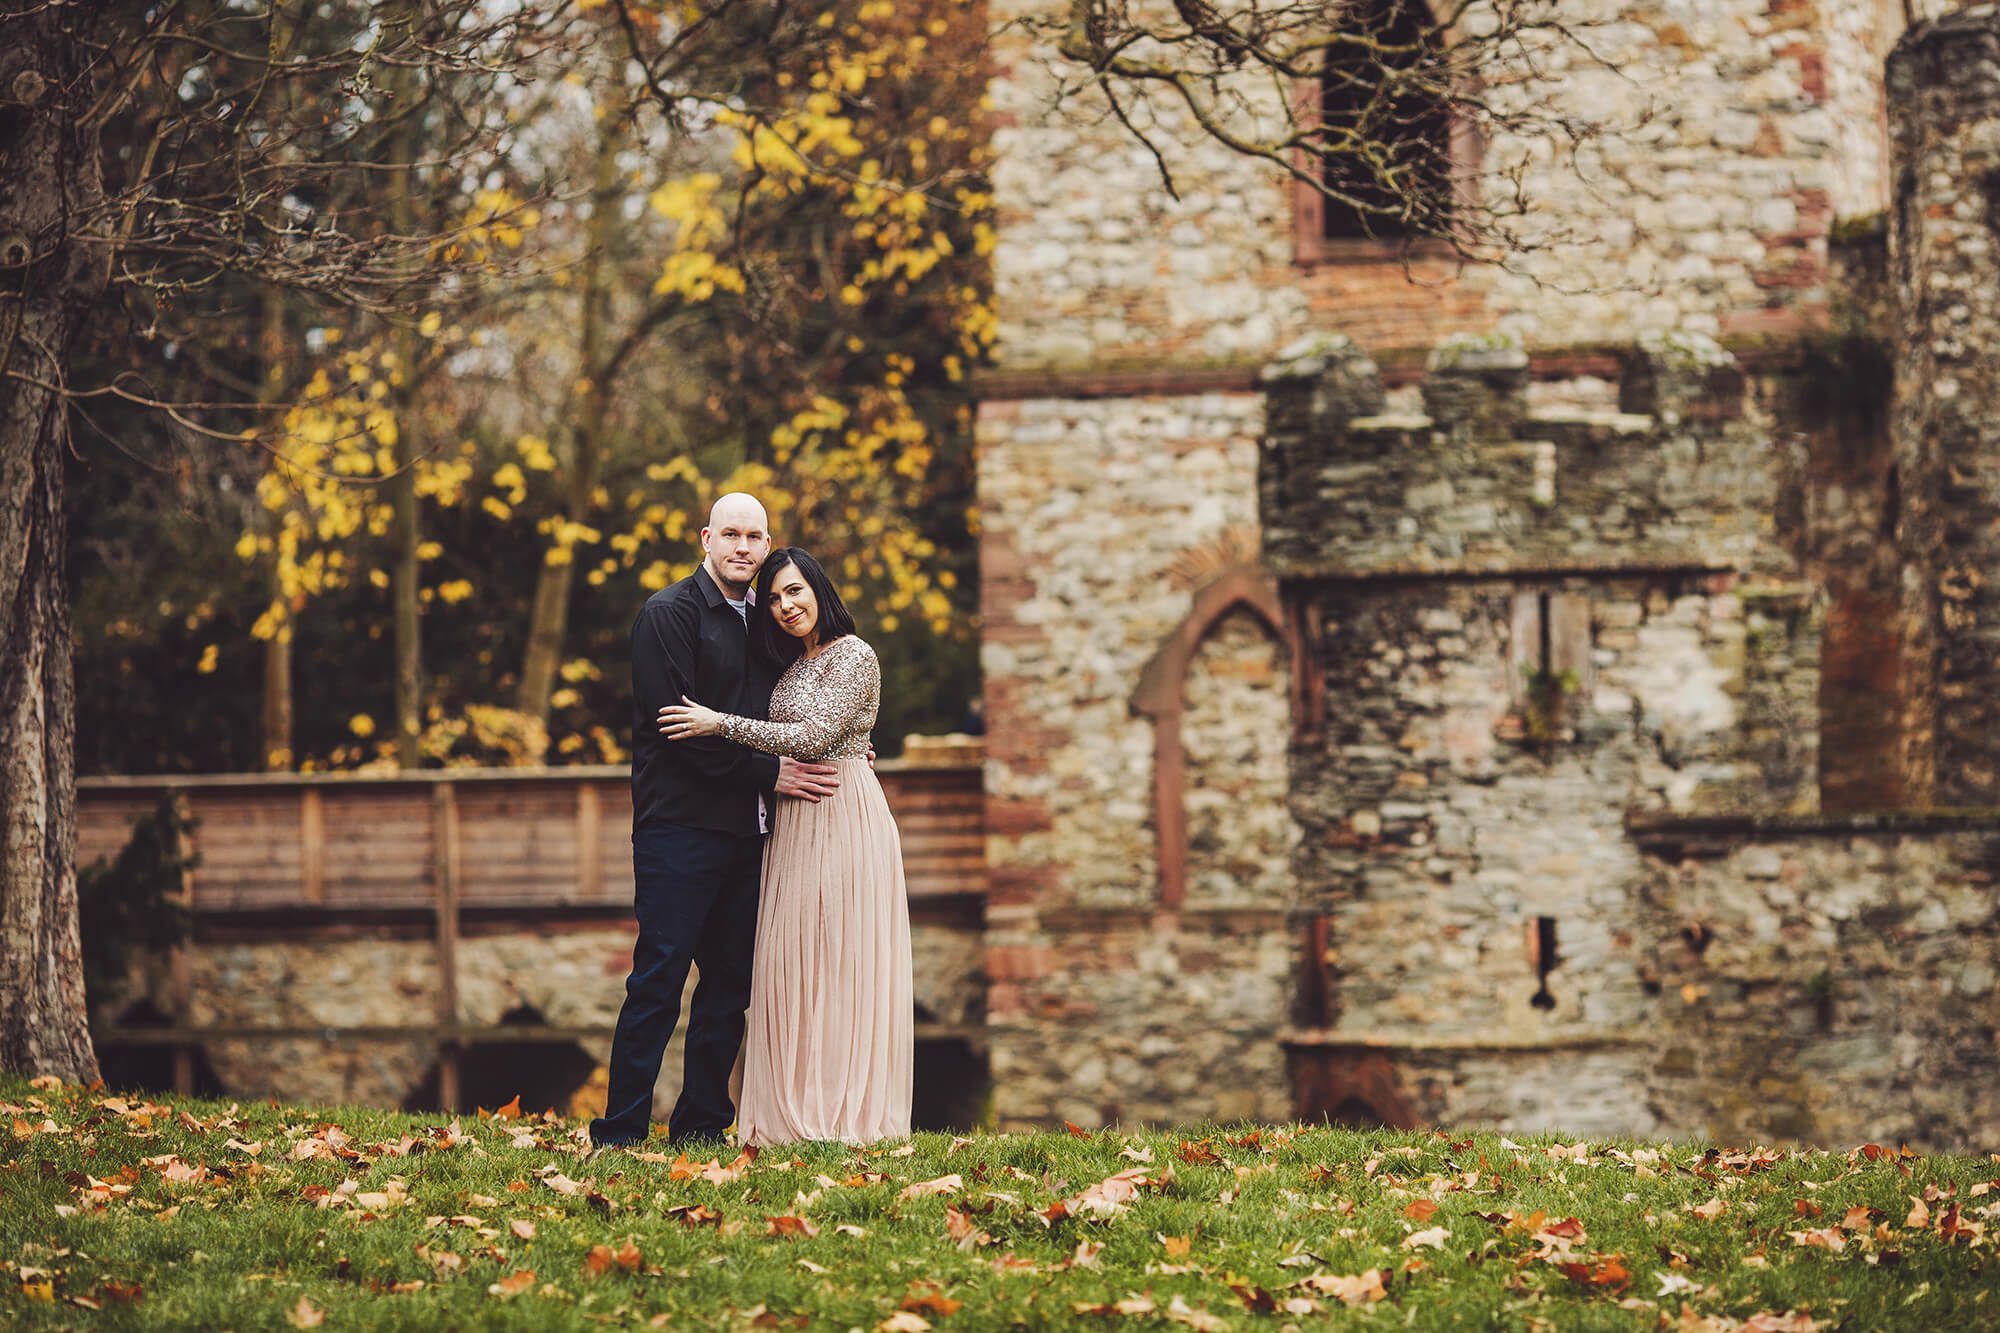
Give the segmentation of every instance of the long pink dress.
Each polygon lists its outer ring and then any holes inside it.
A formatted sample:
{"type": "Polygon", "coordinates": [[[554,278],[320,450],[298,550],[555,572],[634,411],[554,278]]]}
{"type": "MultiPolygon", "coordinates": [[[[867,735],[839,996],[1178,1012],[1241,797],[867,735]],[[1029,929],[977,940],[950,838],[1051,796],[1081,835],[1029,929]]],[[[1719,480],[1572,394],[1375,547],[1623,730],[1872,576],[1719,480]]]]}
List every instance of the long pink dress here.
{"type": "Polygon", "coordinates": [[[723,735],[759,750],[839,767],[839,790],[817,803],[781,797],[765,849],[738,1120],[740,1142],[757,1146],[802,1141],[872,1142],[909,1134],[912,1096],[913,986],[907,895],[898,830],[866,754],[880,698],[880,668],[872,647],[848,634],[791,666],[772,691],[768,722],[725,715],[723,735]]]}

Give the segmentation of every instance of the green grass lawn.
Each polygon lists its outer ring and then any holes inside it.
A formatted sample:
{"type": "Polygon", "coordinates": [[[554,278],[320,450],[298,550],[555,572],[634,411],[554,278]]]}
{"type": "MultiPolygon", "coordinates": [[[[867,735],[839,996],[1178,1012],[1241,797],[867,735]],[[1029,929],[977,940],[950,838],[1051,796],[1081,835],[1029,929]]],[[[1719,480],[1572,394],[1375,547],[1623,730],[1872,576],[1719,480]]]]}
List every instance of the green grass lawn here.
{"type": "Polygon", "coordinates": [[[0,1079],[0,1322],[11,1328],[372,1326],[549,1329],[606,1326],[871,1329],[1270,1329],[1335,1324],[1414,1328],[1964,1329],[1994,1326],[2000,1281],[2000,1159],[1914,1155],[1883,1148],[1801,1153],[1493,1135],[1237,1126],[1161,1132],[930,1135],[866,1150],[811,1144],[734,1168],[726,1147],[689,1161],[664,1151],[581,1154],[576,1122],[152,1100],[0,1079]]]}

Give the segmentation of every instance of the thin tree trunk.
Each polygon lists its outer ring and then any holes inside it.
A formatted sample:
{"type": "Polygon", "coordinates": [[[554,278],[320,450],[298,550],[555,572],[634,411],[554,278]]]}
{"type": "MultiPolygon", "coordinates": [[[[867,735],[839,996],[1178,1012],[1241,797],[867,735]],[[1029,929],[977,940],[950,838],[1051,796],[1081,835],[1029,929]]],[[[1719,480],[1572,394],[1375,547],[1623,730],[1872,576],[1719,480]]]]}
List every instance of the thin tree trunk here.
{"type": "MultiPolygon", "coordinates": [[[[294,764],[293,619],[300,607],[288,605],[281,623],[265,645],[262,688],[261,725],[263,767],[273,771],[289,770],[294,764]]],[[[260,314],[259,347],[262,374],[258,400],[268,409],[262,420],[270,420],[270,408],[289,397],[290,382],[285,291],[274,282],[265,286],[260,314]]],[[[295,19],[282,2],[272,9],[266,55],[275,67],[289,58],[296,34],[295,19]]],[[[253,525],[272,526],[273,515],[252,497],[253,525]]],[[[284,99],[282,119],[288,119],[294,95],[292,82],[281,80],[279,96],[284,99]]],[[[284,597],[274,558],[267,562],[273,597],[284,597]]],[[[286,161],[291,154],[281,149],[278,160],[286,161]]]]}
{"type": "MultiPolygon", "coordinates": [[[[397,440],[393,452],[396,474],[388,484],[393,515],[390,529],[395,722],[398,762],[404,768],[419,767],[422,694],[419,544],[422,539],[414,463],[422,453],[417,407],[423,346],[415,327],[417,310],[405,308],[394,339],[403,383],[396,397],[397,440]]],[[[390,180],[389,226],[401,237],[419,234],[417,164],[424,157],[423,113],[414,109],[421,93],[417,74],[406,68],[393,72],[394,106],[402,118],[390,180]]],[[[404,5],[405,22],[414,28],[421,18],[421,6],[415,2],[404,5]]],[[[413,308],[422,295],[421,286],[406,293],[413,308]]]]}
{"type": "Polygon", "coordinates": [[[94,92],[73,27],[90,21],[77,7],[7,16],[0,29],[0,140],[10,189],[0,193],[0,1069],[88,1082],[98,1076],[86,1012],[75,874],[74,682],[68,592],[63,575],[65,404],[50,386],[66,380],[71,336],[107,281],[106,249],[67,230],[103,201],[98,137],[76,123],[94,92]]]}
{"type": "MultiPolygon", "coordinates": [[[[272,771],[285,771],[293,766],[293,618],[299,608],[287,604],[283,618],[264,646],[261,721],[263,767],[272,771]]],[[[268,405],[282,401],[287,392],[283,291],[273,283],[264,292],[260,334],[260,353],[264,371],[259,390],[260,401],[268,405]]],[[[252,529],[273,529],[275,516],[252,496],[252,529]]],[[[276,570],[275,555],[264,561],[272,597],[286,597],[276,570]]]]}
{"type": "MultiPolygon", "coordinates": [[[[609,391],[605,351],[611,276],[614,270],[609,251],[615,229],[620,178],[618,159],[630,121],[622,108],[602,118],[596,157],[592,209],[586,233],[579,340],[579,387],[568,415],[573,422],[564,514],[570,522],[588,523],[595,513],[609,391]]],[[[567,632],[574,573],[574,558],[543,561],[539,573],[515,707],[545,723],[567,632]]]]}

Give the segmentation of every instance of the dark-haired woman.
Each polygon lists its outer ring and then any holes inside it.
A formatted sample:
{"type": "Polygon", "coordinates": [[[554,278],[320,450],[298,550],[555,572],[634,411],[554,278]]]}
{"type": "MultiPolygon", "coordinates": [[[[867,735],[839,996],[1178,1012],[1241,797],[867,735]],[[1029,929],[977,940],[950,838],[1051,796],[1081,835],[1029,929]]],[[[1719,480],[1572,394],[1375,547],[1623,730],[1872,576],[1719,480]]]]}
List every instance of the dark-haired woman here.
{"type": "Polygon", "coordinates": [[[880,666],[820,565],[802,548],[783,548],[769,556],[756,583],[751,648],[787,665],[771,696],[768,721],[716,713],[691,701],[660,710],[660,731],[671,740],[715,734],[765,752],[838,765],[841,780],[834,794],[819,801],[780,799],[764,856],[737,1128],[746,1148],[801,1141],[873,1142],[910,1132],[913,1013],[911,946],[899,834],[867,756],[880,696],[880,666]]]}

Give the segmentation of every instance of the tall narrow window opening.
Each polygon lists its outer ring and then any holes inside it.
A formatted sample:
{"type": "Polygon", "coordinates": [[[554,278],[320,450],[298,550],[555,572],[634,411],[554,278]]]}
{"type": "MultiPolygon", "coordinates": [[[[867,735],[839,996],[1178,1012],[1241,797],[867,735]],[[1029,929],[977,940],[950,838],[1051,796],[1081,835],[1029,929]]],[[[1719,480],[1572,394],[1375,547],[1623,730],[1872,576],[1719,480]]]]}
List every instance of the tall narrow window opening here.
{"type": "Polygon", "coordinates": [[[1358,0],[1327,52],[1320,85],[1317,138],[1322,154],[1318,172],[1327,192],[1320,218],[1323,238],[1402,238],[1437,234],[1452,216],[1452,118],[1443,48],[1436,22],[1423,0],[1358,0]]]}

